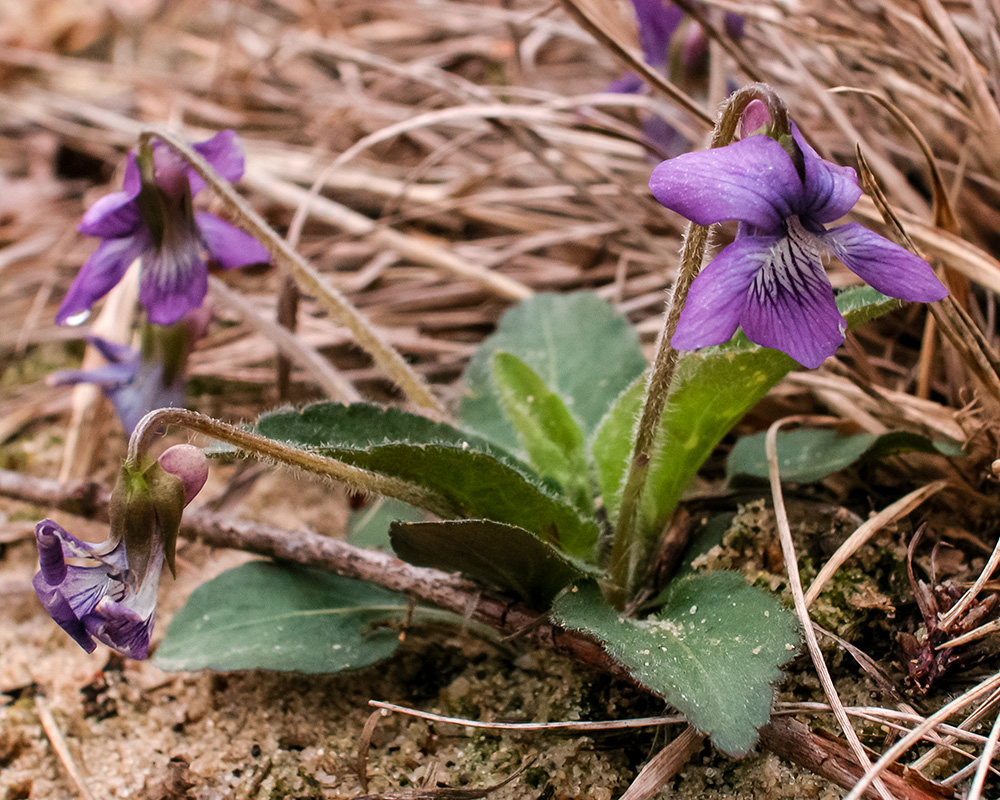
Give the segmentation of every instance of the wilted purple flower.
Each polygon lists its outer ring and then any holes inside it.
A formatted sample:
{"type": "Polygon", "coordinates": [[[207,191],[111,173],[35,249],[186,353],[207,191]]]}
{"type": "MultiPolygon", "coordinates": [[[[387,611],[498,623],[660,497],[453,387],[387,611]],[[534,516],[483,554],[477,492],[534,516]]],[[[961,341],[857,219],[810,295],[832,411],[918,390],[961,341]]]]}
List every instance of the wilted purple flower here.
{"type": "Polygon", "coordinates": [[[186,369],[188,357],[197,340],[203,336],[211,319],[211,308],[207,303],[172,326],[142,325],[142,344],[139,350],[95,336],[86,337],[109,363],[104,366],[88,370],[65,370],[54,373],[47,381],[52,385],[74,385],[80,383],[92,383],[100,387],[105,396],[110,400],[125,431],[130,434],[144,415],[152,410],[169,407],[183,408],[186,403],[186,369]]]}
{"type": "Polygon", "coordinates": [[[929,302],[942,299],[948,293],[925,260],[854,222],[829,229],[824,226],[846,214],[862,195],[854,170],[822,160],[793,127],[793,140],[787,146],[801,156],[799,169],[783,145],[768,135],[755,135],[721,148],[686,154],[659,164],[654,170],[649,185],[658,202],[702,226],[735,219],[741,223],[735,240],[716,256],[693,281],[672,345],[684,350],[726,342],[741,325],[748,338],[760,345],[782,350],[806,367],[815,368],[843,342],[846,323],[836,307],[833,290],[824,270],[824,259],[832,255],[881,293],[908,301],[929,302]]]}
{"type": "MultiPolygon", "coordinates": [[[[154,617],[160,573],[164,562],[172,563],[172,549],[181,510],[198,492],[207,478],[207,461],[200,449],[187,445],[179,445],[166,450],[159,460],[159,472],[153,476],[148,469],[142,476],[150,478],[150,487],[143,485],[141,515],[125,513],[127,522],[139,521],[141,541],[137,544],[128,531],[96,544],[82,541],[51,520],[45,519],[36,526],[36,540],[39,553],[40,570],[33,579],[33,586],[43,606],[56,622],[88,653],[96,649],[95,639],[133,659],[146,659],[154,617]],[[138,553],[129,553],[125,543],[131,540],[138,553]]],[[[135,491],[129,499],[135,501],[135,491]]]]}
{"type": "MultiPolygon", "coordinates": [[[[205,255],[225,270],[268,261],[268,251],[254,238],[207,212],[193,212],[192,197],[206,184],[175,151],[157,142],[153,147],[153,182],[144,182],[135,153],[129,155],[122,190],[100,199],[86,212],[77,230],[104,240],[81,269],[56,315],[60,324],[86,311],[120,281],[134,259],[141,259],[139,297],[151,323],[169,325],[202,304],[207,291],[207,268],[205,255]]],[[[234,131],[226,130],[193,147],[227,180],[237,181],[243,173],[243,155],[234,131]]]]}
{"type": "Polygon", "coordinates": [[[174,407],[183,408],[186,403],[186,378],[182,370],[169,373],[162,360],[144,357],[140,352],[130,347],[94,336],[87,339],[109,361],[107,365],[89,370],[64,370],[53,374],[48,380],[51,385],[59,386],[92,383],[100,387],[105,396],[110,400],[125,431],[130,434],[145,414],[159,408],[174,407]]]}
{"type": "MultiPolygon", "coordinates": [[[[643,57],[650,66],[662,73],[673,83],[690,93],[703,94],[708,74],[708,37],[703,28],[695,20],[689,19],[681,8],[668,0],[632,0],[643,57]]],[[[664,153],[671,156],[687,149],[688,140],[680,130],[663,117],[653,115],[643,119],[643,129],[648,140],[659,145],[664,153]]],[[[629,73],[610,85],[609,91],[625,93],[637,93],[643,90],[645,83],[637,73],[629,73]]],[[[724,18],[725,31],[734,39],[742,36],[744,24],[742,16],[726,11],[724,18]]]]}

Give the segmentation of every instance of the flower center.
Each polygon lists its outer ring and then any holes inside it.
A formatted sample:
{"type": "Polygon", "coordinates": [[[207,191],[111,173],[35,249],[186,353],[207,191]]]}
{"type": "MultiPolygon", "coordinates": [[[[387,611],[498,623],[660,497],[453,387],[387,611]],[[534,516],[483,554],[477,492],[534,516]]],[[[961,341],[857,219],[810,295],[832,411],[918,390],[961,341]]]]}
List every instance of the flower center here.
{"type": "Polygon", "coordinates": [[[822,239],[805,228],[796,215],[786,219],[786,235],[780,238],[771,250],[770,257],[756,274],[750,288],[750,297],[759,302],[773,301],[779,294],[803,295],[811,293],[811,289],[822,274],[824,257],[828,251],[822,239]]]}

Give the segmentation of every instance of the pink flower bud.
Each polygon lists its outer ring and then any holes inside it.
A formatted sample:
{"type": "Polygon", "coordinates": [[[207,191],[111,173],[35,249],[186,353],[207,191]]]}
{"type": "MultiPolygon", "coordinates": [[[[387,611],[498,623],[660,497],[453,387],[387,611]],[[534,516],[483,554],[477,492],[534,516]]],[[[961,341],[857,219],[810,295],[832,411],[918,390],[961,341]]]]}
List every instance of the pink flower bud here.
{"type": "Polygon", "coordinates": [[[176,445],[169,448],[159,457],[158,462],[163,469],[181,480],[184,487],[184,501],[185,505],[189,504],[205,484],[208,476],[208,460],[200,448],[190,445],[176,445]]]}

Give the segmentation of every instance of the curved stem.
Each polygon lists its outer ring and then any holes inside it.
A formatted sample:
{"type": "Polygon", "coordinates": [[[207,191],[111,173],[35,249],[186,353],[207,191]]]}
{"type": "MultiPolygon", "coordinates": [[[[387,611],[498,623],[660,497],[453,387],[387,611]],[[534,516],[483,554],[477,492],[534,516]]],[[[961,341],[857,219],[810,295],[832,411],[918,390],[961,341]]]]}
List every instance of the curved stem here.
{"type": "Polygon", "coordinates": [[[463,516],[447,499],[434,492],[406,481],[369,471],[314,452],[293,447],[241,428],[236,427],[196,412],[177,408],[164,408],[149,412],[138,423],[129,441],[127,462],[139,464],[163,426],[176,425],[233,445],[258,459],[274,461],[336,480],[354,491],[375,493],[395,498],[444,518],[463,516]]]}
{"type": "Polygon", "coordinates": [[[333,287],[294,250],[286,241],[276,234],[264,220],[203,157],[182,139],[169,131],[156,127],[146,129],[140,134],[139,145],[140,151],[149,147],[150,138],[155,137],[179,153],[218,195],[223,198],[241,225],[265,245],[276,262],[292,275],[304,293],[314,296],[332,316],[349,329],[357,342],[414,404],[439,416],[446,416],[445,408],[433,394],[423,378],[410,367],[395,348],[382,338],[366,318],[337,290],[333,287]]]}
{"type": "MultiPolygon", "coordinates": [[[[665,311],[664,325],[659,336],[656,355],[647,379],[643,409],[636,428],[629,469],[625,481],[609,566],[609,582],[605,589],[608,601],[621,610],[634,590],[639,571],[655,544],[658,531],[642,531],[641,526],[641,504],[656,441],[679,357],[678,353],[671,345],[691,285],[700,271],[709,237],[710,227],[690,223],[686,229],[677,278],[665,311]]],[[[716,148],[730,144],[735,137],[743,111],[755,99],[767,104],[773,131],[790,131],[786,108],[776,92],[767,84],[752,84],[732,94],[723,108],[709,147],[716,148]]]]}

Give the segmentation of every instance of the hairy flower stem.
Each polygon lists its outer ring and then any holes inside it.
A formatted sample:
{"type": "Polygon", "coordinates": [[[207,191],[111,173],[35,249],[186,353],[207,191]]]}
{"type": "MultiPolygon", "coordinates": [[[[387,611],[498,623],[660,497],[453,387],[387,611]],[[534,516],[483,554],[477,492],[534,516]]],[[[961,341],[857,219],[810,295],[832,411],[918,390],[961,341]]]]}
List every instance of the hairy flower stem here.
{"type": "MultiPolygon", "coordinates": [[[[636,589],[636,582],[650,553],[656,545],[660,531],[642,530],[641,505],[657,436],[668,400],[679,355],[671,345],[690,287],[702,266],[711,228],[690,223],[686,230],[676,282],[665,311],[664,324],[659,336],[656,355],[647,379],[643,408],[635,430],[632,454],[624,487],[609,563],[609,581],[604,590],[608,601],[620,611],[636,589]]],[[[773,131],[789,134],[790,128],[785,105],[769,85],[757,83],[749,85],[731,95],[721,113],[711,140],[711,148],[723,147],[733,142],[743,112],[752,101],[759,100],[767,106],[773,131]]]]}
{"type": "Polygon", "coordinates": [[[377,494],[398,499],[443,518],[453,518],[462,516],[461,510],[436,493],[406,481],[362,469],[308,450],[299,449],[186,409],[166,408],[150,412],[138,423],[129,441],[127,463],[139,464],[163,426],[176,425],[233,445],[255,458],[277,462],[324,476],[343,484],[353,491],[377,494]]]}
{"type": "Polygon", "coordinates": [[[371,356],[374,361],[414,404],[429,411],[436,417],[446,417],[446,411],[422,378],[409,366],[396,349],[383,339],[364,316],[358,312],[344,296],[327,282],[282,238],[276,234],[264,220],[202,156],[178,136],[158,127],[143,130],[139,137],[140,164],[142,152],[148,151],[152,137],[158,139],[176,151],[220,197],[224,199],[242,227],[260,241],[269,251],[277,264],[290,273],[304,293],[314,296],[336,320],[348,328],[360,346],[371,356]]]}

